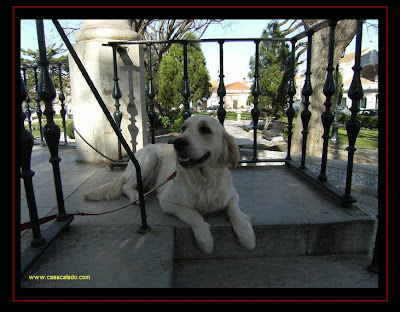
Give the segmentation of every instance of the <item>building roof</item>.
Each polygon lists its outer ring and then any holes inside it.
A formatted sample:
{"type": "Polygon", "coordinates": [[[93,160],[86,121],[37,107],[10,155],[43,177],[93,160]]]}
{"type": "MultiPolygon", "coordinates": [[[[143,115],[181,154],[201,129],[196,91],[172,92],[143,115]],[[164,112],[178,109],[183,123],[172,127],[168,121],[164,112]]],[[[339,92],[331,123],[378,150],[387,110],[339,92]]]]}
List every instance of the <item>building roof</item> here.
{"type": "Polygon", "coordinates": [[[246,92],[246,93],[251,91],[251,89],[245,84],[241,82],[234,82],[236,83],[229,84],[225,86],[226,91],[239,91],[246,92]]]}
{"type": "MultiPolygon", "coordinates": [[[[361,79],[361,83],[362,85],[367,84],[371,84],[375,82],[372,80],[367,79],[362,77],[360,77],[361,79]]],[[[353,77],[349,77],[349,78],[344,81],[343,80],[343,85],[346,86],[350,86],[352,81],[353,77]]]]}
{"type": "MultiPolygon", "coordinates": [[[[340,64],[346,64],[344,63],[354,62],[355,54],[355,52],[351,52],[353,53],[349,53],[345,55],[344,56],[344,57],[340,59],[340,64]]],[[[361,55],[367,54],[369,52],[375,50],[373,47],[369,47],[369,48],[364,49],[361,51],[361,55]]]]}

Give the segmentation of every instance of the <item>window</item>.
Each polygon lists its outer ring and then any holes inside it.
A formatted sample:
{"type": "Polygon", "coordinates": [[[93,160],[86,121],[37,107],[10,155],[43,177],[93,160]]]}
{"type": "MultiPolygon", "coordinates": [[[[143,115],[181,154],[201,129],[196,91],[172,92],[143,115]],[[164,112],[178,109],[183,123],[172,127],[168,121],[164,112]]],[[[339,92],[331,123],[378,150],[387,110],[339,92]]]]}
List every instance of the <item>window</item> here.
{"type": "Polygon", "coordinates": [[[367,102],[367,98],[365,97],[361,99],[359,104],[359,108],[361,108],[365,109],[366,107],[367,102]]]}
{"type": "Polygon", "coordinates": [[[237,109],[238,107],[238,100],[233,100],[233,109],[237,109]]]}

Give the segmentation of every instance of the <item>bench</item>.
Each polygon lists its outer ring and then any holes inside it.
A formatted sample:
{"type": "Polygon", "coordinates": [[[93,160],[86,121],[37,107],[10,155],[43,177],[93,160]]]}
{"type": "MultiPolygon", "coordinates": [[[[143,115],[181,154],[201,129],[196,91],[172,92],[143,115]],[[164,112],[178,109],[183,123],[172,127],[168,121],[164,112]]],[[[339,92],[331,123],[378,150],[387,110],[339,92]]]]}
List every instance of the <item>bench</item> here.
{"type": "Polygon", "coordinates": [[[270,129],[266,129],[262,131],[262,136],[263,138],[268,140],[272,140],[273,137],[277,137],[282,135],[280,134],[285,130],[286,124],[287,123],[280,121],[276,120],[271,123],[272,127],[270,129]]]}

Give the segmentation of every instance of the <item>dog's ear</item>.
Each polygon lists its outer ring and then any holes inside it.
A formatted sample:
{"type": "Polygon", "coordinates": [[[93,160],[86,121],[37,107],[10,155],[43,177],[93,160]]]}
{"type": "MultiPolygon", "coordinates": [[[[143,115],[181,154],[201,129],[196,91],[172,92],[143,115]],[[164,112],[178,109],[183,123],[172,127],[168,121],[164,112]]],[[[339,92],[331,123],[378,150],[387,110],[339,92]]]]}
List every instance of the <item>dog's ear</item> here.
{"type": "Polygon", "coordinates": [[[222,156],[226,159],[223,160],[234,169],[236,169],[237,163],[239,159],[239,148],[234,137],[231,135],[224,129],[223,132],[223,137],[224,143],[222,156]]]}

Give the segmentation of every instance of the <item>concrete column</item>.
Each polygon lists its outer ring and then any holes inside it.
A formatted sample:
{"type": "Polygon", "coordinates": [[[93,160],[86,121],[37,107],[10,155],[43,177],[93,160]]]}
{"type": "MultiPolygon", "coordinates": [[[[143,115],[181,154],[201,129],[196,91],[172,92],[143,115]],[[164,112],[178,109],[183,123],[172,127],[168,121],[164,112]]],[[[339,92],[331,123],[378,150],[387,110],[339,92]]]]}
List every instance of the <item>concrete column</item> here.
{"type": "MultiPolygon", "coordinates": [[[[131,29],[129,20],[85,20],[81,28],[75,35],[76,43],[74,47],[111,114],[115,111],[115,101],[112,95],[114,82],[112,47],[101,45],[110,41],[125,41],[134,40],[138,34],[131,29]]],[[[145,102],[144,72],[143,49],[138,45],[129,45],[117,53],[117,58],[119,85],[121,91],[120,110],[123,115],[121,126],[122,133],[134,152],[147,144],[147,130],[145,102]]],[[[105,155],[113,159],[118,159],[118,139],[71,56],[69,60],[71,80],[71,101],[74,119],[74,125],[79,132],[88,142],[105,155]]],[[[90,147],[76,134],[76,142],[77,162],[104,163],[109,162],[90,147]]],[[[127,154],[122,147],[123,155],[127,154]]]]}

